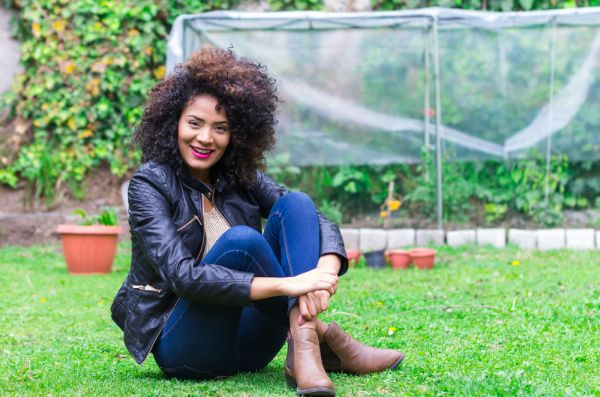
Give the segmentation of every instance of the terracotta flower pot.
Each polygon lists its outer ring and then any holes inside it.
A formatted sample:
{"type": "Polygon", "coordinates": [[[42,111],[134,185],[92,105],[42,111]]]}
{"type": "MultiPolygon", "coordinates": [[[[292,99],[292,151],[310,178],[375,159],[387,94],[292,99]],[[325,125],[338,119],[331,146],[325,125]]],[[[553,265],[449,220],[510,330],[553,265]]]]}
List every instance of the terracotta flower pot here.
{"type": "Polygon", "coordinates": [[[117,238],[122,229],[118,226],[93,225],[89,226],[71,225],[59,225],[56,230],[61,236],[64,254],[67,265],[68,272],[72,274],[81,274],[110,273],[116,252],[117,238]]]}
{"type": "Polygon", "coordinates": [[[376,250],[378,251],[373,251],[365,253],[364,254],[365,260],[368,267],[379,268],[384,268],[386,264],[385,259],[384,250],[376,250]]]}
{"type": "Polygon", "coordinates": [[[412,261],[417,268],[422,269],[432,269],[434,265],[436,251],[432,249],[426,248],[416,248],[412,250],[411,249],[410,254],[412,261]]]}
{"type": "Polygon", "coordinates": [[[347,257],[349,261],[349,267],[355,267],[359,260],[360,260],[361,252],[360,250],[352,249],[347,249],[346,252],[347,257]]]}
{"type": "Polygon", "coordinates": [[[408,269],[411,261],[411,256],[409,251],[403,250],[388,250],[387,254],[392,268],[397,269],[408,269]]]}

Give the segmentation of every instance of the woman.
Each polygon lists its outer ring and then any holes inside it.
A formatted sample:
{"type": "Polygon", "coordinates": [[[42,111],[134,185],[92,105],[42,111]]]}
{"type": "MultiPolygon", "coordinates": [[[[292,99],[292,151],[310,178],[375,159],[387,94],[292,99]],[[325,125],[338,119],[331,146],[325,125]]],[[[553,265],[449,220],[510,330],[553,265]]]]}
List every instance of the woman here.
{"type": "Polygon", "coordinates": [[[289,334],[285,374],[289,385],[306,395],[335,395],[333,385],[325,370],[365,373],[396,367],[403,357],[401,352],[367,347],[354,340],[335,324],[327,325],[316,316],[327,308],[329,298],[336,292],[339,274],[346,272],[347,260],[339,229],[318,212],[307,194],[288,192],[262,173],[264,154],[273,147],[276,105],[275,82],[260,65],[220,49],[202,49],[151,90],[142,119],[134,138],[141,145],[143,165],[134,173],[129,186],[129,218],[132,242],[131,269],[112,305],[112,318],[124,332],[125,345],[139,364],[151,354],[167,377],[205,379],[262,369],[274,358],[289,334]],[[268,219],[261,235],[261,218],[268,219]]]}

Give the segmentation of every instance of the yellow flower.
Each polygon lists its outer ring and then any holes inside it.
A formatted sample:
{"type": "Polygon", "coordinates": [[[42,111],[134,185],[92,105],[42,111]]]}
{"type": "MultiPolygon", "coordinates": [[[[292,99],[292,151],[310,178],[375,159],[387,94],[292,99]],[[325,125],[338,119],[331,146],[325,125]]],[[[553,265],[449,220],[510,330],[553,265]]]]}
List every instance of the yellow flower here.
{"type": "Polygon", "coordinates": [[[148,56],[152,55],[154,51],[152,47],[147,47],[146,49],[145,47],[145,52],[148,56]]]}
{"type": "Polygon", "coordinates": [[[32,31],[34,35],[34,36],[39,37],[40,35],[41,29],[41,25],[38,23],[36,22],[32,24],[32,31]]]}
{"type": "Polygon", "coordinates": [[[392,336],[397,330],[397,328],[393,326],[388,328],[388,332],[387,334],[388,336],[392,336]]]}
{"type": "Polygon", "coordinates": [[[378,302],[377,300],[377,306],[379,307],[383,306],[383,302],[379,300],[378,302]]]}
{"type": "Polygon", "coordinates": [[[91,137],[93,136],[93,132],[90,128],[83,130],[82,132],[78,134],[78,138],[82,139],[85,138],[91,137]]]}
{"type": "Polygon", "coordinates": [[[383,218],[385,218],[389,216],[389,212],[387,211],[381,211],[380,213],[380,217],[383,218]]]}
{"type": "Polygon", "coordinates": [[[75,131],[77,127],[73,117],[69,117],[69,119],[67,121],[67,126],[73,131],[75,131]]]}
{"type": "Polygon", "coordinates": [[[57,20],[52,23],[52,27],[57,31],[60,32],[64,31],[66,25],[66,21],[62,20],[57,20]]]}
{"type": "Polygon", "coordinates": [[[512,262],[512,266],[518,266],[520,265],[520,261],[516,260],[513,260],[512,262]]]}
{"type": "Polygon", "coordinates": [[[98,95],[100,91],[99,84],[100,86],[100,79],[98,78],[93,78],[95,79],[91,79],[87,84],[86,82],[86,90],[94,96],[98,95]]]}
{"type": "Polygon", "coordinates": [[[127,36],[137,36],[141,33],[139,31],[135,29],[130,29],[132,30],[129,30],[127,34],[129,35],[127,36]]]}
{"type": "Polygon", "coordinates": [[[73,63],[69,63],[65,68],[65,72],[67,75],[72,73],[75,69],[75,65],[73,63]]]}
{"type": "Polygon", "coordinates": [[[401,204],[402,203],[398,200],[391,200],[388,202],[389,210],[391,211],[395,211],[399,209],[401,204]]]}
{"type": "Polygon", "coordinates": [[[155,69],[153,73],[156,79],[159,80],[163,79],[165,76],[166,70],[164,65],[155,69]]]}
{"type": "Polygon", "coordinates": [[[45,298],[41,298],[40,301],[40,303],[45,303],[49,300],[48,299],[44,297],[45,298]]]}

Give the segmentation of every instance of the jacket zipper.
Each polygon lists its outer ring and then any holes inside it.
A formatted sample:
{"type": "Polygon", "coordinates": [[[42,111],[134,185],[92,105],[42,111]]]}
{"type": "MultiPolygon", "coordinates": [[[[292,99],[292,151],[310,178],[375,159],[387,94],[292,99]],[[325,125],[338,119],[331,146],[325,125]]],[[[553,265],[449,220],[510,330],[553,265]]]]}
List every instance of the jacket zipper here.
{"type": "Polygon", "coordinates": [[[218,206],[215,199],[215,186],[213,186],[211,196],[212,194],[212,201],[213,205],[219,212],[223,217],[229,225],[229,227],[232,227],[232,223],[227,217],[227,216],[224,211],[221,210],[218,206]]]}
{"type": "MultiPolygon", "coordinates": [[[[202,236],[202,240],[201,245],[196,258],[196,263],[201,257],[205,246],[206,240],[206,234],[204,230],[203,231],[202,236]]],[[[203,219],[204,211],[203,196],[201,192],[200,195],[200,205],[202,221],[201,220],[201,225],[204,225],[204,217],[203,219]]]]}
{"type": "Polygon", "coordinates": [[[177,231],[178,232],[182,231],[183,230],[189,226],[189,225],[195,221],[198,221],[202,226],[202,223],[196,214],[190,220],[183,225],[178,228],[177,231]]]}
{"type": "Polygon", "coordinates": [[[143,285],[133,285],[132,283],[131,288],[140,290],[144,291],[148,291],[160,293],[162,290],[163,289],[158,289],[149,284],[143,285]]]}

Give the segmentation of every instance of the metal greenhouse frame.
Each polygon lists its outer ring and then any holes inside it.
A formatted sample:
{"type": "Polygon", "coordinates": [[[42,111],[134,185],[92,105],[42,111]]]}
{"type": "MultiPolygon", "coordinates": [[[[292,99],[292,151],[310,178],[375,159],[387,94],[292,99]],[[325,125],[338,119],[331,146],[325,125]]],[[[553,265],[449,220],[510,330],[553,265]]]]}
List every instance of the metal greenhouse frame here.
{"type": "MultiPolygon", "coordinates": [[[[600,97],[600,7],[519,13],[502,13],[433,8],[405,11],[357,13],[284,12],[263,13],[219,12],[179,16],[175,21],[168,41],[167,74],[202,46],[234,47],[239,53],[259,60],[274,70],[286,97],[311,111],[287,117],[281,131],[299,131],[288,147],[303,146],[302,135],[318,137],[333,148],[313,160],[344,164],[356,163],[363,153],[369,153],[367,163],[404,162],[418,161],[414,154],[420,144],[435,152],[437,211],[437,228],[443,228],[442,177],[443,152],[447,144],[455,147],[459,158],[489,158],[504,159],[521,156],[525,150],[536,148],[545,153],[548,175],[551,153],[568,152],[572,158],[600,159],[600,128],[594,129],[596,121],[587,122],[593,113],[590,98],[600,97]],[[380,58],[389,57],[394,48],[409,47],[415,41],[415,65],[422,67],[422,78],[416,83],[419,93],[413,99],[398,101],[390,93],[385,102],[393,110],[384,112],[364,98],[357,105],[351,87],[353,70],[364,71],[365,81],[379,81],[359,62],[369,57],[353,47],[364,41],[377,42],[377,36],[385,46],[380,51],[380,58]],[[480,51],[482,65],[493,65],[489,76],[500,76],[497,81],[475,80],[472,91],[490,104],[489,109],[503,108],[468,124],[463,120],[479,110],[465,106],[447,126],[443,124],[444,98],[449,98],[462,105],[464,95],[458,95],[453,91],[459,84],[442,76],[457,74],[444,69],[461,64],[461,52],[470,44],[480,51]],[[325,55],[319,44],[332,38],[326,34],[337,34],[331,51],[364,56],[348,57],[348,72],[329,76],[337,83],[331,87],[312,76],[306,76],[308,84],[300,80],[306,64],[325,55]],[[406,148],[406,154],[383,153],[377,156],[378,147],[365,137],[370,130],[384,130],[398,137],[397,148],[406,148]],[[526,111],[512,103],[535,88],[548,93],[535,107],[526,111]],[[520,82],[513,70],[531,67],[537,74],[530,81],[520,82]],[[414,106],[400,115],[394,111],[395,102],[413,102],[414,106]],[[328,137],[335,128],[357,132],[346,140],[340,136],[328,137]],[[419,33],[414,36],[407,36],[394,47],[387,39],[410,31],[419,33]],[[336,142],[349,153],[360,153],[353,156],[332,155],[336,142]],[[521,122],[514,131],[505,126],[518,118],[521,122]],[[552,142],[558,131],[567,131],[565,137],[552,142]],[[524,85],[532,86],[522,94],[514,94],[524,85]],[[299,43],[292,53],[279,47],[293,47],[299,43]],[[422,109],[422,121],[415,109],[422,109]],[[361,34],[373,35],[363,40],[361,34]],[[524,36],[523,41],[517,41],[517,36],[524,36]],[[463,132],[465,128],[476,133],[463,132]],[[296,63],[291,58],[300,57],[296,63]]],[[[297,155],[295,161],[305,166],[310,161],[297,155]]],[[[314,70],[325,70],[328,65],[315,62],[314,70]]],[[[356,89],[356,96],[369,89],[367,85],[356,89]]],[[[400,84],[415,80],[403,75],[400,84]]],[[[382,70],[390,65],[382,61],[377,65],[382,70]]],[[[383,80],[382,91],[391,92],[383,80]]],[[[537,94],[528,101],[541,100],[537,94]]]]}

